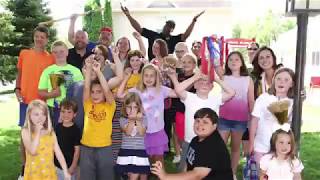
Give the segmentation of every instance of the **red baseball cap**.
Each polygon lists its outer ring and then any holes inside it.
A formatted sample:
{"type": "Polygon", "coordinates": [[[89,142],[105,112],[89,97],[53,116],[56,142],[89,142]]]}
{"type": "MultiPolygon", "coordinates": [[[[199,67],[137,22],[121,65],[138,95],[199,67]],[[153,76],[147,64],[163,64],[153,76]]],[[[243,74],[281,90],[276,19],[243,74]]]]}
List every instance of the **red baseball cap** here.
{"type": "Polygon", "coordinates": [[[112,29],[109,27],[102,27],[100,30],[100,32],[108,32],[112,33],[112,29]]]}

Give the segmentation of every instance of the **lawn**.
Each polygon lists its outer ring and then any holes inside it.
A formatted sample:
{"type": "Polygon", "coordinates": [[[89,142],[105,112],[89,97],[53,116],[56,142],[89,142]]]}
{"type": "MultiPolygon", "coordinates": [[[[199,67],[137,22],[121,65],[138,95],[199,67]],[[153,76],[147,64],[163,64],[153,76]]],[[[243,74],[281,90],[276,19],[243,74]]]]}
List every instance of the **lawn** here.
{"type": "MultiPolygon", "coordinates": [[[[16,180],[20,170],[19,148],[18,150],[19,140],[19,128],[16,126],[18,117],[18,105],[15,101],[12,95],[5,99],[8,99],[4,102],[0,102],[0,112],[1,116],[0,125],[0,180],[16,180]]],[[[320,173],[319,169],[320,165],[320,132],[313,133],[312,131],[320,131],[320,126],[318,126],[317,120],[320,119],[320,114],[319,110],[320,108],[313,105],[306,104],[304,107],[303,112],[305,119],[302,129],[304,132],[301,139],[301,147],[300,156],[302,160],[305,167],[303,174],[303,179],[308,180],[320,180],[320,173]]],[[[166,159],[167,169],[171,172],[175,172],[175,166],[169,162],[171,162],[172,156],[166,159]]],[[[242,168],[244,162],[242,159],[238,172],[238,179],[240,180],[242,168]]]]}

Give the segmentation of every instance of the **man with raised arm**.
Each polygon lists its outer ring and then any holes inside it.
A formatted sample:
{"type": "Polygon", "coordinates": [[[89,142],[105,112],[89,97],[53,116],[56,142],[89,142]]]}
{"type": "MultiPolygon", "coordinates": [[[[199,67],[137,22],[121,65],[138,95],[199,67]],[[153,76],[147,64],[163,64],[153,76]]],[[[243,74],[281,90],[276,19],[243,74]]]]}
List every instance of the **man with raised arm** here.
{"type": "Polygon", "coordinates": [[[132,17],[127,7],[123,7],[121,4],[121,8],[123,12],[127,17],[131,24],[133,28],[137,31],[143,36],[148,39],[148,54],[149,60],[153,59],[154,57],[152,51],[152,46],[155,40],[160,38],[161,39],[165,40],[167,42],[168,48],[170,54],[174,52],[175,46],[178,42],[185,41],[190,35],[199,16],[200,16],[205,12],[203,11],[198,14],[193,18],[191,23],[188,27],[184,33],[176,35],[175,36],[171,35],[175,27],[175,22],[171,20],[166,21],[161,33],[156,32],[148,29],[146,28],[142,28],[138,21],[132,17]]]}

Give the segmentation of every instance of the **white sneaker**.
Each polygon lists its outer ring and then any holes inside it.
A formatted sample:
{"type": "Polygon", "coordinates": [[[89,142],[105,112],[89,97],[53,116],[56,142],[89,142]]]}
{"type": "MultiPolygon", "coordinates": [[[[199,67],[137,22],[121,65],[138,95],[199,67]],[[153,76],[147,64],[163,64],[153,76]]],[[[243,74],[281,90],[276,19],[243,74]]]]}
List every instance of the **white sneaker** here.
{"type": "Polygon", "coordinates": [[[233,176],[233,180],[237,180],[237,177],[234,173],[233,176]]]}
{"type": "Polygon", "coordinates": [[[179,163],[181,159],[181,156],[179,155],[175,155],[172,161],[174,163],[179,163]]]}

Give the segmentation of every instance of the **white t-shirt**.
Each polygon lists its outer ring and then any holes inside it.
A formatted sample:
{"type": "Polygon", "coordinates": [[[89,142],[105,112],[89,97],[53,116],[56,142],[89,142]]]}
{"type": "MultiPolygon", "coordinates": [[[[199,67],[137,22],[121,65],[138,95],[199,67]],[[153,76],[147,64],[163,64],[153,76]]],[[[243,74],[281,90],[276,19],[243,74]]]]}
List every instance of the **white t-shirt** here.
{"type": "Polygon", "coordinates": [[[184,103],[185,107],[185,131],[184,140],[189,143],[191,142],[192,138],[196,136],[193,129],[194,119],[194,115],[196,111],[202,108],[210,108],[216,112],[218,115],[219,113],[219,108],[221,104],[222,106],[222,94],[220,93],[217,95],[208,94],[208,99],[202,99],[195,94],[193,93],[187,92],[185,101],[181,100],[184,103]]]}
{"type": "MultiPolygon", "coordinates": [[[[258,97],[254,105],[253,112],[252,110],[252,115],[260,119],[258,121],[258,126],[256,131],[256,135],[254,141],[254,151],[260,152],[263,153],[268,153],[270,149],[270,141],[272,134],[274,131],[274,127],[278,127],[277,125],[279,124],[277,120],[267,108],[270,104],[279,100],[276,96],[268,94],[269,93],[264,93],[258,97]]],[[[292,108],[293,100],[288,98],[280,99],[282,100],[289,100],[290,102],[288,113],[289,123],[291,122],[292,116],[292,108]]]]}
{"type": "Polygon", "coordinates": [[[301,173],[304,168],[303,164],[302,163],[299,159],[295,159],[290,162],[289,160],[285,160],[281,161],[276,159],[273,154],[266,154],[261,158],[260,162],[260,166],[261,170],[266,171],[267,177],[268,175],[268,180],[292,180],[294,175],[294,173],[301,173]]]}

